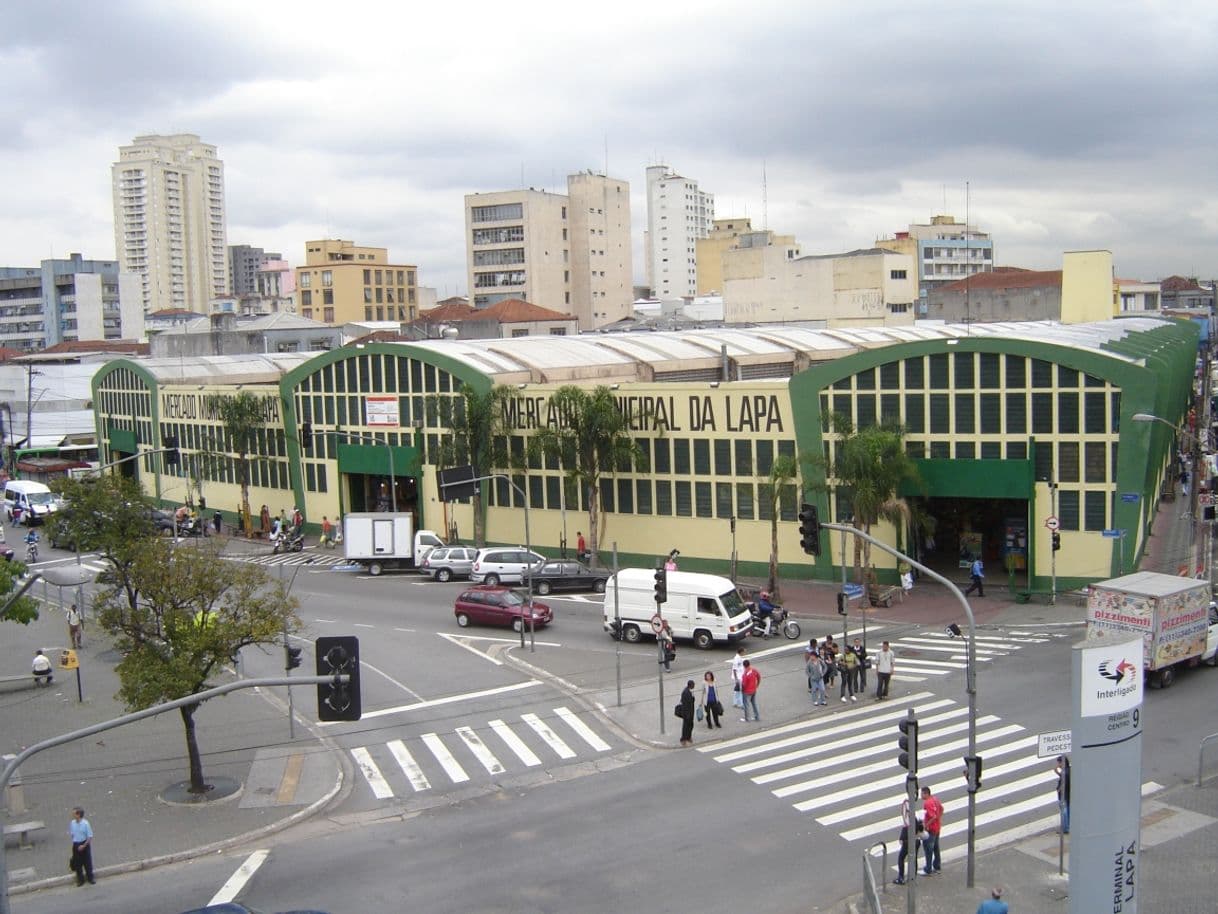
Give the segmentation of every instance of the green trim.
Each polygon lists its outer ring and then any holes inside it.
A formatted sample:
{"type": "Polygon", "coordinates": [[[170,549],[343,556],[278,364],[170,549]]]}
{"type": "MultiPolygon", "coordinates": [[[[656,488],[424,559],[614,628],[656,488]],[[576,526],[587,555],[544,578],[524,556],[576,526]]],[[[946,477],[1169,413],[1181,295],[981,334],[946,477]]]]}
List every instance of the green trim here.
{"type": "MultiPolygon", "coordinates": [[[[159,414],[159,382],[149,369],[130,359],[116,359],[105,364],[93,377],[91,384],[94,405],[95,421],[98,440],[108,440],[104,436],[107,429],[103,428],[101,418],[96,408],[99,397],[99,390],[103,387],[108,376],[119,370],[128,370],[145,382],[149,393],[150,413],[148,418],[152,432],[153,441],[149,443],[149,449],[154,450],[162,448],[159,414]]],[[[154,497],[160,500],[162,488],[161,481],[163,455],[154,456],[153,480],[154,484],[154,497]]],[[[135,469],[135,479],[140,479],[140,459],[133,461],[135,469]]],[[[135,453],[138,453],[138,438],[135,442],[135,453]]],[[[133,439],[136,433],[132,432],[133,439]]]]}
{"type": "Polygon", "coordinates": [[[905,483],[898,493],[903,497],[922,495],[933,491],[935,497],[956,497],[1027,500],[1033,490],[1034,478],[1034,464],[1031,459],[1019,460],[913,459],[921,478],[916,483],[905,483]]]}
{"type": "Polygon", "coordinates": [[[109,428],[107,436],[102,439],[107,441],[111,451],[117,451],[127,454],[138,454],[135,430],[109,428]]]}
{"type": "MultiPolygon", "coordinates": [[[[364,443],[341,443],[337,444],[337,461],[339,474],[353,473],[390,476],[389,455],[390,447],[386,445],[376,445],[364,443]]],[[[406,446],[393,446],[393,472],[397,477],[410,476],[418,479],[421,474],[421,454],[417,448],[406,446]]],[[[336,433],[341,436],[341,431],[336,433]]]]}

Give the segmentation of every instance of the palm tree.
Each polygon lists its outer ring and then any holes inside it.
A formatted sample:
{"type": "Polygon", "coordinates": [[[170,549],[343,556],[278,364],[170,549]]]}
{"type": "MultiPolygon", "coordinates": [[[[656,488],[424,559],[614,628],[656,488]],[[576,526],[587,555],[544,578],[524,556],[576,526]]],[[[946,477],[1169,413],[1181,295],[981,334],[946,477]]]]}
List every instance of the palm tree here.
{"type": "Polygon", "coordinates": [[[241,527],[247,537],[251,534],[249,495],[250,471],[250,451],[255,449],[257,431],[267,428],[264,399],[244,390],[233,397],[217,396],[216,408],[228,440],[228,452],[236,454],[241,490],[241,527]]]}
{"type": "Polygon", "coordinates": [[[762,505],[770,505],[771,547],[769,561],[768,588],[776,601],[780,599],[780,588],[778,572],[778,525],[781,514],[781,508],[784,502],[794,504],[796,496],[796,482],[800,475],[800,459],[793,455],[780,455],[774,459],[768,475],[761,484],[762,505]]]}
{"type": "MultiPolygon", "coordinates": [[[[438,457],[438,465],[445,468],[469,464],[473,469],[475,477],[485,476],[495,469],[506,465],[504,405],[512,396],[511,388],[501,385],[480,391],[468,384],[463,384],[457,397],[434,397],[429,400],[428,407],[432,423],[450,430],[451,436],[445,436],[438,457]]],[[[474,539],[476,546],[485,545],[485,513],[479,484],[473,497],[474,539]]]]}
{"type": "Polygon", "coordinates": [[[599,509],[600,484],[602,477],[630,467],[631,463],[642,464],[647,459],[629,433],[628,421],[618,407],[612,391],[602,384],[591,391],[572,385],[565,385],[557,390],[550,402],[559,420],[558,425],[544,427],[534,435],[532,444],[546,455],[557,459],[570,482],[583,488],[587,502],[590,550],[596,562],[602,522],[599,509]]]}

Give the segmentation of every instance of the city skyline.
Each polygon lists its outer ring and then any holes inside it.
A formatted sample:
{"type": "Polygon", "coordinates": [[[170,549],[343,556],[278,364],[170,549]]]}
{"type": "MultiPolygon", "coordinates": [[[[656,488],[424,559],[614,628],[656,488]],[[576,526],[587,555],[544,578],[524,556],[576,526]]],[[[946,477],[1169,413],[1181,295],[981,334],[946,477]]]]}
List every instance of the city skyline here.
{"type": "Polygon", "coordinates": [[[294,265],[304,262],[304,241],[329,236],[387,248],[393,261],[419,264],[419,282],[445,296],[466,293],[463,196],[526,187],[562,192],[567,175],[590,169],[630,183],[634,280],[644,280],[647,165],[667,164],[715,196],[715,213],[796,237],[805,255],[848,251],[941,213],[953,215],[972,224],[994,236],[995,264],[1058,270],[1063,250],[1109,248],[1119,277],[1218,274],[1218,177],[1206,161],[1213,129],[1203,116],[1218,89],[1218,64],[1206,50],[1218,35],[1218,12],[1205,5],[1079,4],[1065,10],[1047,3],[958,11],[947,21],[897,4],[877,3],[863,25],[845,4],[799,11],[764,3],[743,16],[729,3],[655,9],[627,2],[606,29],[579,31],[556,4],[538,2],[508,21],[482,7],[429,10],[419,19],[387,5],[377,17],[319,18],[283,4],[187,6],[127,2],[103,7],[54,2],[16,11],[0,45],[15,129],[0,146],[9,202],[0,235],[5,264],[32,264],[76,251],[95,259],[115,258],[109,170],[120,148],[140,134],[190,132],[215,147],[226,166],[227,241],[281,251],[294,265]]]}

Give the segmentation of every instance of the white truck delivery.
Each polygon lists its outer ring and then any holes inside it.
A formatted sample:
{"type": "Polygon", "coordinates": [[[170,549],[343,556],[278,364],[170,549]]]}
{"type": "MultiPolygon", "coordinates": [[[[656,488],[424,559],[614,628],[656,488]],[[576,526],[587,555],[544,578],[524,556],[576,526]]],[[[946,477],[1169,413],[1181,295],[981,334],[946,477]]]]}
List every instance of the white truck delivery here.
{"type": "Polygon", "coordinates": [[[739,641],[748,635],[751,624],[750,612],[730,579],[713,575],[673,571],[667,572],[667,601],[658,607],[654,599],[655,569],[628,568],[620,570],[606,582],[603,613],[605,631],[613,633],[616,619],[620,618],[623,640],[637,644],[645,634],[653,635],[652,618],[659,612],[670,625],[675,638],[690,639],[699,649],[709,649],[713,644],[739,641]]]}
{"type": "Polygon", "coordinates": [[[1218,611],[1211,602],[1209,582],[1153,572],[1139,572],[1091,585],[1088,596],[1085,640],[1100,643],[1135,635],[1142,637],[1144,646],[1144,666],[1149,680],[1164,689],[1172,685],[1178,666],[1195,666],[1200,660],[1215,665],[1218,646],[1218,611]]]}
{"type": "Polygon", "coordinates": [[[423,530],[414,531],[414,517],[409,513],[370,512],[366,513],[349,513],[343,517],[343,543],[347,560],[353,564],[363,565],[374,577],[387,569],[416,567],[431,549],[445,544],[433,531],[423,530]]]}

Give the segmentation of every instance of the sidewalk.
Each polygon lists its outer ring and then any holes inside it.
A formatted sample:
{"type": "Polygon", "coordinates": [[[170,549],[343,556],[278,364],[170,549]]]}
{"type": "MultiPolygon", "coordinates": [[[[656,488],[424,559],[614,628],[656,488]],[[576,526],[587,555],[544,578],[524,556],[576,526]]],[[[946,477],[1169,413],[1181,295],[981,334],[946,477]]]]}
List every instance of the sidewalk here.
{"type": "MultiPolygon", "coordinates": [[[[189,779],[184,732],[180,715],[172,712],[45,751],[30,758],[20,767],[20,789],[5,796],[5,823],[42,821],[47,828],[31,835],[31,848],[20,848],[15,835],[5,842],[11,895],[69,881],[67,825],[73,805],[83,806],[96,834],[94,859],[99,877],[208,853],[290,825],[321,809],[340,789],[344,781],[337,754],[320,745],[298,720],[295,742],[289,742],[285,707],[277,696],[252,688],[204,703],[194,715],[206,781],[233,779],[243,786],[237,795],[207,804],[170,805],[158,796],[167,786],[189,779]]],[[[57,669],[51,687],[0,686],[0,754],[15,753],[42,740],[124,715],[127,711],[115,697],[120,684],[113,668],[120,658],[90,619],[86,623],[84,648],[79,653],[84,702],[78,701],[76,672],[57,669]]],[[[39,619],[28,626],[4,622],[0,661],[0,675],[28,673],[35,648],[42,648],[55,663],[68,640],[67,626],[57,602],[42,605],[39,619]]]]}

